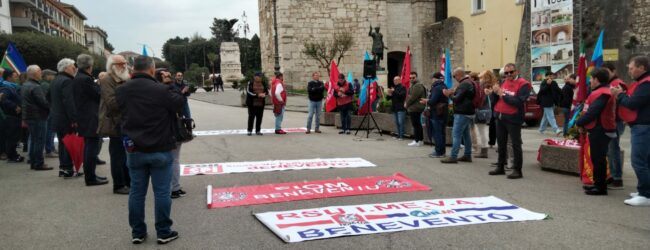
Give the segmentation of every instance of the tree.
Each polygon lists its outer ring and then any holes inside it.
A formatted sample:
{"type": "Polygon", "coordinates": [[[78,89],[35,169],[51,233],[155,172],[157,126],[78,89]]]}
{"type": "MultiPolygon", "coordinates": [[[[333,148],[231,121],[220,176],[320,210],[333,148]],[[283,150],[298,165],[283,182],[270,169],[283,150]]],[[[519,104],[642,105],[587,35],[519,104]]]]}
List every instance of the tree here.
{"type": "Polygon", "coordinates": [[[219,57],[216,53],[209,53],[208,52],[207,57],[212,68],[212,74],[215,74],[215,66],[216,62],[219,57]]]}
{"type": "Polygon", "coordinates": [[[202,77],[209,74],[209,70],[205,67],[201,67],[196,63],[192,63],[189,68],[189,69],[185,71],[185,75],[184,76],[188,83],[193,83],[197,85],[198,86],[203,86],[203,81],[202,77]]]}
{"type": "Polygon", "coordinates": [[[170,63],[174,70],[179,71],[186,71],[187,55],[187,46],[189,43],[189,38],[181,38],[177,36],[174,38],[168,39],[164,44],[162,50],[163,58],[170,63]]]}
{"type": "Polygon", "coordinates": [[[108,42],[107,38],[104,38],[104,46],[106,50],[112,53],[115,50],[112,44],[108,42]]]}
{"type": "Polygon", "coordinates": [[[308,41],[304,43],[304,47],[302,53],[315,60],[320,64],[320,67],[326,69],[329,75],[330,69],[329,67],[332,60],[336,59],[337,65],[341,63],[339,62],[345,57],[345,53],[354,45],[354,40],[350,32],[346,31],[335,34],[334,39],[327,41],[322,40],[320,41],[308,41]]]}
{"type": "Polygon", "coordinates": [[[233,30],[234,24],[238,22],[238,19],[222,19],[214,18],[212,26],[210,28],[215,39],[216,39],[219,45],[222,42],[232,42],[237,35],[237,31],[233,30]]]}

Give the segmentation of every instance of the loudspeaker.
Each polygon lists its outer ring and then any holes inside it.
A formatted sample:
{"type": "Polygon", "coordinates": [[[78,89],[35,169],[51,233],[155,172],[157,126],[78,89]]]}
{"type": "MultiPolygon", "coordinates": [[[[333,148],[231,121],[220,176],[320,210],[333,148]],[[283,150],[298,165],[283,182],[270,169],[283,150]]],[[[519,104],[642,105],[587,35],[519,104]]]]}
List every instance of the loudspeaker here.
{"type": "Polygon", "coordinates": [[[363,77],[366,78],[372,79],[376,78],[376,72],[377,70],[376,65],[376,61],[374,60],[365,60],[364,63],[363,73],[363,77]]]}

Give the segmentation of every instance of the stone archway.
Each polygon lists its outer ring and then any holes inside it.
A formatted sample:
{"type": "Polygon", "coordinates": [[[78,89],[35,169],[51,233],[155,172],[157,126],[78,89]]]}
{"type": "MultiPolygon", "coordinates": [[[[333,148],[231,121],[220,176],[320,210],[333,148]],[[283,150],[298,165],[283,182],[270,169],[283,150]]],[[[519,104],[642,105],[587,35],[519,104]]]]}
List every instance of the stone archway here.
{"type": "Polygon", "coordinates": [[[388,77],[387,81],[388,85],[389,88],[394,86],[393,79],[395,76],[399,76],[401,73],[404,60],[406,53],[402,51],[392,51],[387,53],[387,63],[388,77]]]}

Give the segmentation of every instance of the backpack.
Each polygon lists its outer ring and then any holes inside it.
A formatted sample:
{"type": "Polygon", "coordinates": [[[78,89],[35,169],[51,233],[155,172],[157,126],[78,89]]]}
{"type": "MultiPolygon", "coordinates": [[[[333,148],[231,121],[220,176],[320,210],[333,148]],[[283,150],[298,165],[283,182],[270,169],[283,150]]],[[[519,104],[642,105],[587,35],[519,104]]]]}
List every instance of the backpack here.
{"type": "Polygon", "coordinates": [[[474,87],[474,91],[475,93],[472,102],[474,106],[474,108],[478,108],[482,107],[485,101],[485,93],[478,82],[472,81],[472,83],[474,87]]]}

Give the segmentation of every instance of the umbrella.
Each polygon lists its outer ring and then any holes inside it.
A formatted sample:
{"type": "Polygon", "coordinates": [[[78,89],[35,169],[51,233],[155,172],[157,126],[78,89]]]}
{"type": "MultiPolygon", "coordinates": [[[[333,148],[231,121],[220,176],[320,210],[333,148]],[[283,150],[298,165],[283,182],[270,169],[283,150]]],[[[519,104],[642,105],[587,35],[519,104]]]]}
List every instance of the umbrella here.
{"type": "Polygon", "coordinates": [[[78,173],[81,166],[83,162],[84,148],[84,138],[75,133],[71,133],[66,135],[63,139],[64,145],[74,165],[75,171],[78,173]]]}

